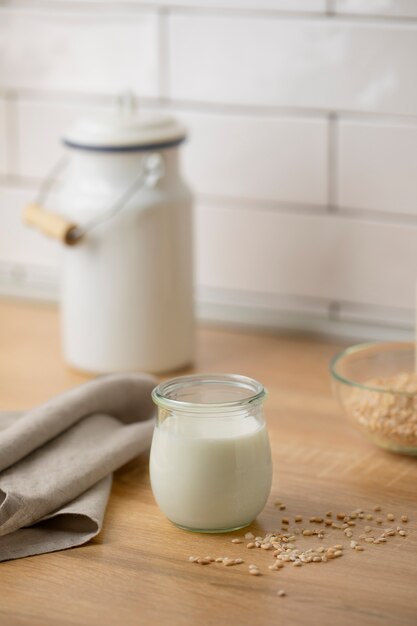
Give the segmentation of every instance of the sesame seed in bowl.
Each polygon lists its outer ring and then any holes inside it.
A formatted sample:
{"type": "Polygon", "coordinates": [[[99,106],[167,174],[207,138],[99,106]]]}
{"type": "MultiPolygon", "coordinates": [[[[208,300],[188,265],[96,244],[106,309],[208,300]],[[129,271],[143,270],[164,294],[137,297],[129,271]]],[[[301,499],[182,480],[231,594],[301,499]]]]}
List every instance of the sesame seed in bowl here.
{"type": "Polygon", "coordinates": [[[349,348],[334,357],[330,365],[330,370],[335,394],[352,424],[378,446],[401,454],[417,455],[417,373],[415,369],[415,344],[411,342],[363,343],[349,348]]]}

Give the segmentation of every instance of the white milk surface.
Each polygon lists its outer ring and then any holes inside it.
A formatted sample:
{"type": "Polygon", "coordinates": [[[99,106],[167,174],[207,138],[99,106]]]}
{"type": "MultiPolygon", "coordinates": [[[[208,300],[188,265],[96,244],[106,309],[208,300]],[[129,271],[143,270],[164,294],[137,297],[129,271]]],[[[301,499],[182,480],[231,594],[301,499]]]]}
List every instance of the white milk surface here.
{"type": "Polygon", "coordinates": [[[153,493],[160,508],[171,521],[183,527],[198,530],[225,530],[244,526],[254,520],[264,507],[270,492],[272,476],[272,467],[269,440],[265,425],[252,416],[241,417],[185,415],[177,416],[173,413],[155,428],[150,456],[150,474],[153,493]]]}

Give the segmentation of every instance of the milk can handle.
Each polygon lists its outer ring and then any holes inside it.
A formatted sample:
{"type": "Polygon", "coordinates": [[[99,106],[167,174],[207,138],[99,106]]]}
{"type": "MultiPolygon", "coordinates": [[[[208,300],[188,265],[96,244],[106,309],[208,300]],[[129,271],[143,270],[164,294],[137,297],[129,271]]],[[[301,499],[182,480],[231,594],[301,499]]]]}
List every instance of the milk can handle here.
{"type": "Polygon", "coordinates": [[[145,156],[142,168],[138,176],[136,176],[119,197],[104,213],[82,225],[70,222],[65,217],[53,212],[45,210],[42,206],[48,195],[57,175],[67,167],[68,157],[61,158],[54,166],[40,188],[35,201],[27,206],[24,211],[23,220],[26,224],[36,227],[45,234],[59,240],[67,245],[77,245],[85,235],[105,222],[112,219],[122,210],[133,195],[143,187],[153,188],[164,174],[164,164],[162,156],[158,153],[152,153],[145,156]]]}

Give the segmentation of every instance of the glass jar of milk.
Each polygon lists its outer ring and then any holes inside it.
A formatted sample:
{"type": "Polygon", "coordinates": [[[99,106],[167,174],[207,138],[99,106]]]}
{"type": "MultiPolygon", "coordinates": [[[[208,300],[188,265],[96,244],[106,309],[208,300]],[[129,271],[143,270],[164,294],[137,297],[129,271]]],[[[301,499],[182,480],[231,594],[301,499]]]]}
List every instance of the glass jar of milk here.
{"type": "Polygon", "coordinates": [[[223,532],[241,528],[251,523],[262,510],[269,496],[272,478],[272,466],[269,439],[263,415],[263,403],[267,393],[261,384],[249,378],[236,375],[196,375],[181,377],[163,382],[153,390],[153,400],[158,406],[158,418],[153,437],[150,459],[150,476],[153,493],[161,510],[175,524],[184,529],[202,532],[223,532]]]}

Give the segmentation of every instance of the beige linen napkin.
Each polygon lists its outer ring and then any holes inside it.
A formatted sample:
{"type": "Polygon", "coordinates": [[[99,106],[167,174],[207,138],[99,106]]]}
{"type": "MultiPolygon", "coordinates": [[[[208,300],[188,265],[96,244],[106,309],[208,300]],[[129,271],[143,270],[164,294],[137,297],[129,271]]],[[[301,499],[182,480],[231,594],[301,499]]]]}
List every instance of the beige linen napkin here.
{"type": "Polygon", "coordinates": [[[156,381],[152,377],[136,374],[116,374],[98,378],[64,393],[38,407],[23,414],[0,413],[0,561],[64,549],[84,543],[100,532],[111,485],[113,471],[149,448],[154,424],[154,407],[150,395],[156,381]]]}

